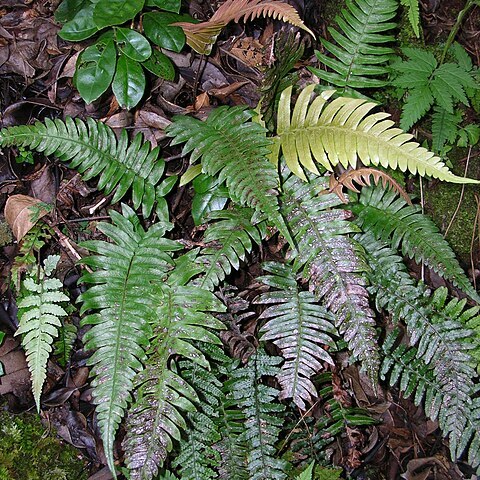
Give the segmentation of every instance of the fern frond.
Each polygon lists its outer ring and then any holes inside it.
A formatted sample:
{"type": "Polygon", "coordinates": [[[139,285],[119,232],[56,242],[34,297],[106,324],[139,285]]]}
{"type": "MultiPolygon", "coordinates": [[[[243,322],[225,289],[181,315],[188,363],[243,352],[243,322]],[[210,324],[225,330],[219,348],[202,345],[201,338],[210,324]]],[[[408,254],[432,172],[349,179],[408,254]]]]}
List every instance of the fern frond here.
{"type": "Polygon", "coordinates": [[[292,175],[285,182],[281,199],[282,211],[287,219],[298,246],[298,252],[293,253],[295,271],[303,270],[303,276],[309,281],[310,289],[335,316],[335,325],[344,337],[355,358],[359,360],[371,379],[375,380],[379,362],[376,339],[374,313],[369,306],[369,300],[362,274],[366,267],[362,254],[362,250],[355,241],[349,238],[348,234],[357,231],[357,227],[352,223],[347,221],[351,214],[347,211],[331,209],[341,204],[339,198],[334,194],[316,195],[326,187],[326,179],[320,178],[311,179],[309,184],[292,175]]]}
{"type": "Polygon", "coordinates": [[[109,212],[114,224],[100,223],[97,228],[108,237],[112,243],[101,241],[88,241],[83,245],[96,255],[84,258],[81,262],[93,268],[93,273],[85,273],[80,280],[90,286],[79,298],[83,302],[81,313],[90,312],[83,320],[83,325],[93,325],[84,336],[85,348],[96,350],[88,362],[92,367],[93,402],[97,405],[96,411],[105,451],[110,469],[114,472],[113,457],[113,446],[115,433],[131,398],[135,374],[142,370],[152,333],[151,325],[158,301],[155,293],[169,269],[173,267],[172,252],[183,247],[179,244],[163,237],[170,224],[159,221],[146,232],[141,226],[138,218],[130,208],[123,204],[122,215],[114,211],[109,212]]]}
{"type": "Polygon", "coordinates": [[[317,96],[310,105],[310,97],[314,89],[314,85],[309,85],[303,89],[297,100],[292,114],[290,109],[292,86],[282,92],[278,110],[277,125],[277,137],[288,167],[294,174],[305,180],[304,168],[318,175],[318,170],[313,159],[330,171],[339,163],[345,167],[351,166],[356,168],[358,159],[366,166],[379,165],[403,171],[409,170],[413,174],[426,175],[455,183],[480,183],[476,180],[459,177],[450,172],[441,159],[411,140],[413,136],[393,127],[394,122],[386,119],[389,115],[385,113],[367,114],[377,105],[362,99],[340,97],[328,103],[334,91],[326,91],[317,96]]]}
{"type": "Polygon", "coordinates": [[[144,216],[149,216],[156,201],[158,211],[163,213],[165,205],[164,195],[173,187],[176,177],[171,177],[161,182],[165,167],[165,161],[159,158],[159,147],[152,148],[149,142],[143,142],[140,134],[129,144],[127,132],[123,129],[118,142],[112,129],[101,122],[88,118],[86,123],[79,119],[67,117],[65,121],[45,119],[45,123],[38,122],[34,125],[9,127],[0,130],[0,146],[19,146],[49,155],[53,155],[84,174],[85,181],[99,175],[98,188],[108,194],[116,190],[111,203],[120,201],[131,187],[134,209],[141,207],[144,216]]]}
{"type": "Polygon", "coordinates": [[[286,478],[286,461],[276,458],[276,450],[275,446],[284,420],[278,415],[286,409],[283,404],[273,402],[279,391],[262,383],[261,380],[263,376],[278,376],[280,370],[277,366],[282,360],[278,357],[271,357],[261,350],[257,350],[250,358],[246,366],[242,368],[238,368],[232,372],[230,380],[233,398],[244,413],[246,420],[246,429],[245,436],[249,451],[247,459],[247,465],[250,480],[260,480],[264,479],[279,480],[286,478]]]}
{"type": "Polygon", "coordinates": [[[65,367],[69,361],[73,349],[73,345],[77,337],[77,328],[74,324],[70,323],[62,323],[62,327],[59,331],[58,339],[54,344],[54,354],[58,359],[60,365],[65,367]]]}
{"type": "Polygon", "coordinates": [[[359,186],[371,186],[371,181],[370,177],[372,177],[375,185],[379,185],[381,180],[383,188],[389,187],[398,194],[403,197],[408,204],[412,204],[408,195],[400,185],[400,184],[385,172],[371,168],[366,167],[353,170],[348,170],[343,173],[337,178],[332,174],[329,180],[329,192],[337,195],[343,203],[349,203],[349,201],[343,192],[343,186],[357,193],[361,192],[355,185],[356,182],[359,186]]]}
{"type": "Polygon", "coordinates": [[[257,209],[268,217],[291,244],[292,240],[284,220],[280,214],[277,200],[278,174],[275,168],[267,158],[270,151],[271,140],[266,137],[266,130],[258,124],[251,121],[252,113],[241,107],[230,107],[222,106],[212,112],[205,122],[186,116],[175,116],[172,123],[166,130],[167,134],[173,138],[172,145],[184,143],[183,156],[191,152],[190,162],[194,163],[201,158],[203,171],[212,177],[218,174],[220,182],[226,181],[226,185],[233,201],[257,209]]]}
{"type": "Polygon", "coordinates": [[[418,263],[422,262],[426,265],[461,289],[475,301],[480,302],[480,298],[463,271],[458,262],[453,251],[431,219],[422,214],[418,206],[407,205],[403,199],[396,196],[394,192],[377,187],[375,188],[363,188],[358,203],[351,204],[351,209],[356,216],[355,222],[365,231],[374,234],[377,239],[381,239],[395,249],[400,248],[403,254],[413,259],[418,263]]]}
{"type": "Polygon", "coordinates": [[[212,47],[221,31],[226,25],[232,21],[238,22],[243,18],[244,21],[253,20],[259,17],[269,17],[287,22],[304,30],[314,36],[313,32],[306,27],[294,7],[280,0],[226,0],[216,11],[208,21],[199,23],[179,22],[172,24],[181,27],[185,33],[187,44],[200,54],[210,54],[212,47]]]}
{"type": "Polygon", "coordinates": [[[312,404],[317,394],[314,384],[311,380],[312,376],[322,370],[322,361],[333,365],[333,361],[325,347],[336,345],[331,336],[336,334],[333,316],[323,307],[318,304],[313,294],[299,289],[295,274],[290,266],[272,262],[263,264],[263,269],[272,274],[256,279],[267,285],[276,289],[256,298],[255,303],[270,305],[260,316],[258,320],[267,319],[261,329],[263,341],[269,340],[279,347],[285,360],[282,366],[278,379],[282,389],[279,395],[280,399],[292,398],[296,405],[302,410],[306,410],[305,402],[312,404]]]}
{"type": "MultiPolygon", "coordinates": [[[[475,375],[472,359],[468,352],[474,347],[472,332],[466,329],[460,321],[464,303],[460,305],[454,299],[453,304],[445,304],[446,288],[439,289],[431,296],[423,285],[416,285],[407,272],[401,258],[392,250],[377,240],[370,233],[357,237],[368,252],[371,269],[368,275],[372,285],[369,289],[376,297],[377,308],[386,308],[392,315],[395,322],[404,321],[410,338],[410,345],[416,346],[416,358],[422,361],[431,369],[434,380],[433,390],[428,388],[426,381],[419,375],[413,379],[422,386],[417,393],[417,400],[423,396],[423,387],[427,393],[425,400],[425,411],[430,418],[438,419],[440,427],[445,435],[449,437],[452,458],[458,458],[463,452],[471,438],[467,433],[472,425],[478,424],[478,419],[473,418],[471,409],[475,375]]],[[[411,394],[413,387],[407,380],[403,380],[405,386],[411,394]]]]}
{"type": "Polygon", "coordinates": [[[32,276],[25,279],[22,285],[26,291],[25,296],[18,302],[19,314],[19,327],[14,336],[23,335],[21,344],[25,350],[27,361],[31,376],[33,393],[38,413],[40,410],[40,397],[46,377],[46,368],[53,341],[58,334],[58,330],[61,326],[61,318],[68,315],[59,303],[68,302],[69,298],[61,290],[63,286],[61,281],[56,278],[51,278],[52,271],[55,269],[60,257],[56,255],[47,257],[43,268],[39,267],[39,275],[37,279],[32,276]]]}
{"type": "Polygon", "coordinates": [[[318,51],[315,52],[317,59],[334,71],[330,72],[308,66],[309,70],[323,80],[338,87],[349,87],[354,89],[369,88],[377,88],[388,84],[384,77],[389,73],[386,65],[395,51],[391,48],[382,45],[395,41],[395,37],[386,33],[396,27],[396,23],[392,21],[396,15],[399,3],[395,0],[347,0],[341,16],[337,15],[335,19],[340,29],[340,32],[329,26],[328,30],[336,44],[320,38],[322,45],[333,56],[328,56],[318,51]]]}
{"type": "Polygon", "coordinates": [[[446,142],[453,144],[457,137],[459,130],[459,125],[462,120],[462,111],[456,111],[452,114],[440,107],[435,107],[432,117],[432,149],[440,154],[446,142]]]}
{"type": "Polygon", "coordinates": [[[408,18],[411,26],[417,38],[421,37],[420,36],[420,21],[419,4],[419,0],[400,0],[401,5],[408,9],[408,18]]]}
{"type": "Polygon", "coordinates": [[[230,211],[217,211],[209,213],[209,220],[213,221],[207,228],[203,240],[208,246],[202,249],[200,254],[194,262],[202,268],[202,274],[199,278],[194,280],[194,284],[206,289],[210,290],[219,285],[232,270],[239,270],[240,262],[245,260],[247,254],[252,251],[252,239],[258,246],[261,242],[262,236],[258,229],[252,222],[252,209],[238,207],[230,211]]]}
{"type": "MultiPolygon", "coordinates": [[[[209,369],[209,363],[202,351],[195,346],[193,342],[203,342],[213,344],[221,344],[220,338],[207,329],[224,329],[223,324],[208,312],[221,312],[225,308],[216,298],[213,293],[196,287],[181,285],[178,279],[183,275],[170,275],[171,285],[164,284],[157,292],[157,307],[155,312],[154,329],[155,339],[152,343],[155,353],[155,360],[151,370],[146,370],[140,373],[136,380],[139,390],[136,396],[136,402],[130,411],[127,421],[127,434],[123,444],[132,480],[149,480],[154,477],[172,447],[172,438],[180,441],[180,429],[186,429],[186,421],[177,408],[194,413],[195,409],[191,403],[199,401],[197,393],[183,378],[169,368],[168,362],[172,355],[180,355],[209,369]]],[[[185,282],[189,280],[189,276],[183,278],[185,282]]],[[[181,261],[181,268],[185,267],[181,261]]]]}

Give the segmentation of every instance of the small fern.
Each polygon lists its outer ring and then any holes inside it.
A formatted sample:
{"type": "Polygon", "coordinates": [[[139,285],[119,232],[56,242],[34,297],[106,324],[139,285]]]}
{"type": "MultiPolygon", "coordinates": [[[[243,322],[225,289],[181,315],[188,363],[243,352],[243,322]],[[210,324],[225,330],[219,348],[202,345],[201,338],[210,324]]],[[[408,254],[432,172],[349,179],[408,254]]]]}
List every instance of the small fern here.
{"type": "Polygon", "coordinates": [[[432,149],[436,152],[442,153],[444,145],[447,143],[453,145],[459,133],[460,124],[463,116],[461,111],[454,111],[454,113],[450,113],[442,107],[435,106],[432,116],[432,149]]]}
{"type": "Polygon", "coordinates": [[[386,119],[389,115],[385,113],[368,114],[376,105],[365,100],[341,97],[327,103],[335,91],[325,91],[310,103],[310,97],[314,89],[314,85],[309,85],[303,89],[297,100],[292,114],[290,109],[292,88],[288,88],[282,92],[278,110],[277,123],[277,141],[282,151],[289,169],[296,175],[305,180],[304,168],[315,174],[319,173],[314,159],[330,172],[339,162],[345,169],[349,166],[356,167],[358,159],[366,166],[370,165],[388,167],[421,175],[426,175],[455,183],[480,183],[476,180],[455,176],[445,165],[440,158],[411,140],[413,136],[393,127],[394,122],[386,119]]]}
{"type": "Polygon", "coordinates": [[[143,142],[139,133],[129,146],[127,131],[123,129],[118,142],[112,129],[101,122],[88,118],[86,123],[80,120],[67,117],[65,121],[45,119],[45,123],[38,122],[34,125],[10,127],[0,130],[0,146],[19,146],[49,155],[53,155],[84,174],[85,181],[99,175],[98,188],[108,194],[116,190],[111,203],[119,202],[131,187],[134,209],[142,207],[143,216],[149,216],[155,203],[160,217],[164,219],[167,206],[164,197],[174,185],[177,179],[173,176],[161,181],[165,167],[165,162],[159,158],[159,147],[151,149],[150,142],[143,142]]]}
{"type": "Polygon", "coordinates": [[[58,340],[54,344],[54,354],[58,359],[60,365],[64,367],[68,364],[73,349],[73,345],[77,337],[77,328],[74,324],[70,323],[65,323],[63,322],[60,330],[59,331],[58,340]]]}
{"type": "Polygon", "coordinates": [[[371,379],[375,381],[379,363],[374,314],[370,308],[368,295],[362,273],[367,267],[363,258],[362,249],[347,235],[358,230],[354,224],[347,221],[350,217],[350,211],[331,209],[341,203],[335,194],[315,195],[326,188],[326,179],[321,178],[311,179],[309,184],[292,175],[285,181],[282,197],[282,211],[287,219],[298,246],[298,252],[293,252],[294,270],[303,272],[303,277],[309,281],[310,289],[335,316],[335,324],[339,332],[348,343],[355,359],[359,360],[371,379]]]}
{"type": "Polygon", "coordinates": [[[420,36],[420,19],[419,4],[419,0],[400,0],[400,4],[407,9],[407,13],[408,19],[413,30],[417,38],[421,37],[420,36]]]}
{"type": "Polygon", "coordinates": [[[190,160],[192,164],[202,157],[202,170],[210,176],[218,175],[220,182],[226,181],[230,196],[234,202],[254,208],[268,217],[290,243],[294,244],[284,220],[280,214],[277,200],[278,176],[274,166],[268,161],[267,156],[270,152],[271,140],[266,137],[266,130],[258,124],[250,121],[253,114],[244,108],[223,106],[213,111],[205,122],[185,116],[175,116],[172,123],[166,130],[168,135],[173,137],[172,144],[185,143],[181,154],[185,155],[191,152],[190,160]]]}
{"type": "Polygon", "coordinates": [[[27,361],[31,375],[33,393],[38,413],[40,410],[40,397],[46,377],[46,368],[54,339],[58,334],[58,330],[61,326],[61,318],[68,315],[60,304],[70,300],[61,290],[63,285],[58,279],[52,278],[52,274],[60,258],[58,255],[52,255],[45,259],[43,268],[39,266],[37,279],[34,275],[27,277],[22,284],[26,293],[18,303],[19,313],[19,327],[14,335],[22,335],[22,345],[25,350],[27,361]]]}
{"type": "Polygon", "coordinates": [[[328,56],[318,51],[314,52],[320,63],[334,70],[331,72],[311,67],[307,67],[310,71],[329,84],[344,88],[358,89],[382,87],[387,84],[386,76],[389,72],[386,66],[395,50],[384,45],[395,41],[394,35],[386,34],[397,26],[394,21],[399,3],[395,0],[347,0],[341,16],[337,15],[334,19],[340,28],[340,32],[329,26],[328,31],[336,43],[320,38],[322,45],[333,56],[328,56]]]}
{"type": "Polygon", "coordinates": [[[480,302],[480,298],[463,271],[458,262],[452,249],[439,232],[432,220],[422,214],[418,206],[408,205],[403,199],[396,196],[395,192],[377,188],[363,188],[358,202],[351,205],[352,210],[356,216],[355,222],[365,231],[371,232],[376,238],[388,243],[395,249],[400,248],[403,254],[413,259],[418,263],[422,262],[440,275],[459,287],[475,301],[480,302]]]}
{"type": "Polygon", "coordinates": [[[317,394],[315,387],[311,380],[312,376],[322,370],[322,361],[333,365],[333,361],[325,347],[334,347],[335,343],[331,336],[336,334],[333,316],[323,307],[317,304],[315,297],[312,293],[299,290],[296,277],[290,266],[277,263],[265,263],[263,269],[272,274],[258,278],[262,283],[276,289],[257,297],[255,303],[270,305],[258,319],[267,319],[259,332],[263,332],[261,340],[265,341],[269,340],[279,347],[285,360],[278,378],[282,390],[279,395],[280,399],[291,398],[300,409],[306,410],[305,402],[312,404],[317,394]]]}

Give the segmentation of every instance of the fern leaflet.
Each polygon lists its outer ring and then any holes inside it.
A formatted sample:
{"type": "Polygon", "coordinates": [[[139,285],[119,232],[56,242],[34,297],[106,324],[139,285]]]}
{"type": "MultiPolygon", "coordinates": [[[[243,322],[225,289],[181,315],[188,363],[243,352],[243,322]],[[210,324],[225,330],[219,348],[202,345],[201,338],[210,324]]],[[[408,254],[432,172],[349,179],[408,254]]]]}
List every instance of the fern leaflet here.
{"type": "Polygon", "coordinates": [[[384,77],[388,74],[387,63],[394,52],[392,48],[381,45],[395,41],[394,36],[384,33],[396,28],[396,23],[392,21],[396,15],[399,3],[395,0],[346,0],[346,9],[342,9],[342,16],[336,16],[335,20],[340,28],[340,32],[329,26],[328,30],[336,44],[320,38],[322,45],[333,57],[328,56],[318,51],[314,52],[319,61],[335,72],[329,72],[308,66],[310,71],[328,83],[342,88],[347,87],[355,89],[380,87],[388,84],[384,77]]]}
{"type": "Polygon", "coordinates": [[[141,207],[144,216],[149,216],[155,203],[160,217],[165,219],[166,203],[163,196],[170,191],[176,181],[176,177],[170,177],[161,182],[165,167],[165,160],[158,159],[159,148],[152,148],[149,142],[143,143],[141,135],[137,135],[129,146],[127,132],[123,129],[118,142],[112,129],[101,122],[88,118],[86,123],[78,119],[67,117],[65,121],[46,119],[44,124],[39,122],[32,126],[16,126],[0,130],[0,145],[25,147],[49,155],[53,155],[65,162],[70,162],[68,167],[77,169],[81,173],[85,173],[84,177],[85,181],[99,175],[98,188],[108,194],[116,190],[111,203],[115,203],[122,199],[131,187],[134,209],[141,207]]]}
{"type": "Polygon", "coordinates": [[[296,175],[305,180],[306,178],[302,167],[316,174],[319,173],[314,159],[330,172],[339,162],[345,169],[349,166],[356,167],[358,158],[366,166],[370,165],[388,167],[421,175],[429,175],[442,180],[457,183],[480,183],[476,180],[459,177],[450,172],[441,159],[411,140],[413,135],[405,133],[400,128],[392,128],[395,122],[385,119],[390,116],[385,113],[368,114],[376,105],[365,100],[341,97],[327,103],[335,91],[325,91],[310,103],[310,97],[314,89],[314,85],[309,85],[303,89],[297,100],[292,115],[290,109],[292,86],[282,92],[278,109],[277,126],[277,138],[289,169],[296,175]]]}
{"type": "Polygon", "coordinates": [[[432,149],[437,152],[441,153],[445,143],[453,144],[457,137],[459,130],[459,124],[461,123],[463,115],[461,111],[455,111],[453,114],[440,107],[434,107],[434,112],[432,116],[432,149]]]}
{"type": "Polygon", "coordinates": [[[408,18],[414,32],[417,38],[421,37],[420,36],[420,21],[419,4],[419,0],[400,0],[401,5],[408,9],[408,18]]]}
{"type": "Polygon", "coordinates": [[[280,399],[291,398],[300,409],[306,410],[305,402],[312,404],[317,394],[314,384],[311,380],[312,376],[322,370],[322,361],[333,365],[333,360],[323,346],[336,346],[331,336],[336,334],[333,316],[323,307],[318,305],[313,294],[309,292],[301,291],[298,287],[295,274],[289,266],[276,263],[265,263],[262,268],[272,275],[257,278],[265,284],[277,290],[260,295],[254,303],[267,304],[274,304],[263,312],[259,319],[267,319],[260,331],[264,333],[261,338],[264,341],[269,340],[279,347],[285,360],[278,378],[282,390],[279,395],[280,399]]]}
{"type": "Polygon", "coordinates": [[[407,205],[403,199],[396,196],[394,192],[377,187],[375,188],[363,188],[359,200],[350,206],[356,217],[355,222],[365,231],[371,232],[378,239],[390,244],[395,249],[400,248],[403,254],[413,259],[418,263],[422,262],[443,277],[447,279],[460,288],[474,300],[480,303],[480,298],[473,287],[460,266],[451,248],[440,233],[431,219],[421,213],[419,206],[407,205]]]}
{"type": "Polygon", "coordinates": [[[32,276],[25,279],[22,284],[26,292],[18,303],[19,313],[19,327],[14,335],[22,335],[22,345],[25,350],[28,364],[31,375],[33,393],[38,413],[40,410],[40,397],[46,377],[46,368],[53,341],[58,334],[58,330],[61,326],[61,318],[68,315],[59,304],[63,302],[68,302],[69,298],[61,291],[63,285],[60,280],[50,277],[60,258],[57,254],[46,258],[43,268],[39,267],[39,275],[37,279],[32,276]]]}

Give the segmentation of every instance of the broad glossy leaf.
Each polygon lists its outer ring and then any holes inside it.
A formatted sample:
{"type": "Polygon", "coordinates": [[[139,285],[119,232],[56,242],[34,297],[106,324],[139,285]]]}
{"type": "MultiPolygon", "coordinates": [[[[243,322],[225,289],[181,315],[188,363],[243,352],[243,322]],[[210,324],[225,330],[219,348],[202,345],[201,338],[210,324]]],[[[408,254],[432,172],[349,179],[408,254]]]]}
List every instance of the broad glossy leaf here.
{"type": "Polygon", "coordinates": [[[141,64],[149,71],[155,75],[166,80],[173,81],[175,77],[175,69],[173,63],[167,55],[158,50],[154,49],[149,59],[141,64]]]}
{"type": "Polygon", "coordinates": [[[93,2],[90,0],[63,0],[58,7],[55,12],[54,17],[57,22],[61,23],[65,23],[72,20],[77,14],[81,10],[93,2]]]}
{"type": "Polygon", "coordinates": [[[152,55],[152,50],[149,42],[144,36],[134,30],[126,28],[115,28],[116,42],[121,52],[134,61],[143,62],[147,60],[152,55]]]}
{"type": "Polygon", "coordinates": [[[144,0],[100,0],[95,6],[93,13],[94,24],[100,29],[109,26],[122,24],[134,18],[142,9],[144,5],[144,0]]]}
{"type": "Polygon", "coordinates": [[[130,109],[137,105],[144,93],[145,87],[145,76],[141,64],[132,60],[128,57],[124,55],[120,55],[117,64],[117,68],[115,76],[113,80],[112,89],[120,105],[125,108],[130,109]]]}
{"type": "Polygon", "coordinates": [[[179,13],[181,5],[181,0],[147,0],[145,5],[149,7],[156,7],[170,12],[179,13]]]}
{"type": "Polygon", "coordinates": [[[86,103],[90,103],[99,98],[107,89],[112,81],[115,72],[116,58],[116,51],[115,46],[112,40],[107,40],[106,42],[100,41],[84,50],[78,59],[74,79],[74,83],[80,94],[86,103]]]}
{"type": "Polygon", "coordinates": [[[92,1],[85,2],[85,7],[78,11],[74,18],[66,23],[58,33],[61,38],[68,41],[80,41],[88,38],[95,34],[99,30],[93,21],[93,12],[95,5],[92,1]]]}
{"type": "Polygon", "coordinates": [[[154,43],[163,48],[177,52],[180,52],[185,44],[185,35],[181,27],[171,26],[171,24],[180,21],[183,17],[179,15],[172,13],[148,12],[143,17],[144,34],[154,43]]]}

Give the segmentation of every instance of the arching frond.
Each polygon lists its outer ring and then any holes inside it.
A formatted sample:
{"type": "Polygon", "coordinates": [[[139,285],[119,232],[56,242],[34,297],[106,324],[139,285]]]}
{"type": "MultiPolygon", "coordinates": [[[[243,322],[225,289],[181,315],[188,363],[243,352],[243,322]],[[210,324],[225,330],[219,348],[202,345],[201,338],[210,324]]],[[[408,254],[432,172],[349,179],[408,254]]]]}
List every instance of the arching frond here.
{"type": "Polygon", "coordinates": [[[480,181],[456,176],[447,168],[442,160],[412,140],[413,136],[394,126],[394,122],[386,119],[390,116],[385,113],[368,114],[376,105],[363,99],[340,97],[328,102],[334,91],[326,91],[315,98],[310,105],[310,98],[315,86],[311,84],[302,90],[291,113],[291,101],[292,87],[285,89],[282,93],[278,109],[277,124],[277,134],[279,143],[289,169],[302,179],[306,179],[303,168],[318,174],[317,162],[324,168],[331,171],[338,163],[346,168],[350,166],[356,168],[358,159],[366,166],[379,165],[424,176],[428,175],[441,180],[457,183],[480,183],[480,181]]]}

